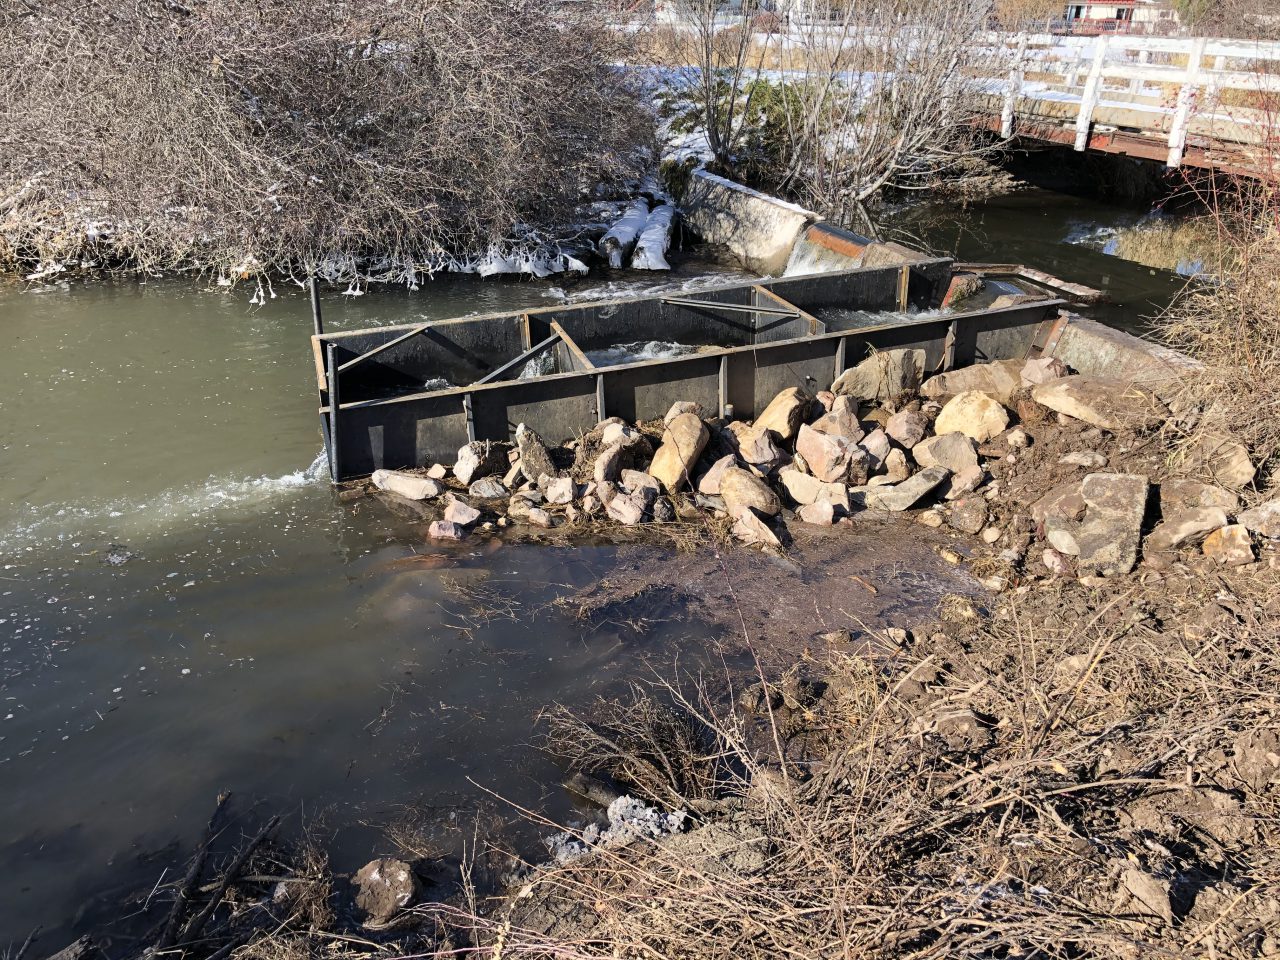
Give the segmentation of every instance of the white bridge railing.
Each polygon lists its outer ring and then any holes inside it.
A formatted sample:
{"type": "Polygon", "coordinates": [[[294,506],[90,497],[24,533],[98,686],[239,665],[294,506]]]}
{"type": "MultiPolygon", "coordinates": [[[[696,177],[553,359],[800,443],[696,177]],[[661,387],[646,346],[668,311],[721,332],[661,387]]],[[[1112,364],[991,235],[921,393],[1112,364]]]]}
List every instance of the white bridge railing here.
{"type": "Polygon", "coordinates": [[[1075,104],[1075,150],[1087,150],[1092,124],[1106,121],[1105,111],[1125,110],[1131,126],[1167,138],[1169,168],[1181,164],[1194,117],[1203,119],[1195,132],[1233,144],[1256,145],[1265,141],[1280,99],[1268,95],[1280,94],[1280,43],[1198,38],[1178,38],[1111,35],[1092,37],[990,34],[990,48],[1012,53],[1011,66],[1002,90],[1001,133],[1011,137],[1019,112],[1043,117],[1046,105],[1054,104],[1051,114],[1060,119],[1075,104]],[[1149,117],[1149,127],[1140,122],[1149,117]]]}

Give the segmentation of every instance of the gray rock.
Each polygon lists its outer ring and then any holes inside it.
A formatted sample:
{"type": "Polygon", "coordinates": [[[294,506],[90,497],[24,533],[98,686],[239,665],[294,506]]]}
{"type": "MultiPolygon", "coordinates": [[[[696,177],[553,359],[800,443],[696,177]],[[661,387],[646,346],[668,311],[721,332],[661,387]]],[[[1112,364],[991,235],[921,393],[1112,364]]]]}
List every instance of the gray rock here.
{"type": "Polygon", "coordinates": [[[869,507],[877,507],[895,512],[903,511],[910,508],[930,493],[946,480],[951,473],[944,467],[936,465],[925,468],[909,479],[895,486],[874,488],[866,491],[866,502],[869,507]]]}
{"type": "Polygon", "coordinates": [[[883,428],[878,428],[868,433],[857,445],[866,452],[870,459],[870,470],[878,470],[884,463],[892,448],[887,434],[883,428]]]}
{"type": "Polygon", "coordinates": [[[453,469],[455,477],[463,484],[469,486],[473,481],[482,477],[507,472],[509,465],[507,454],[508,448],[505,444],[498,444],[491,441],[476,441],[464,445],[458,452],[456,463],[453,469]]]}
{"type": "Polygon", "coordinates": [[[1070,520],[1078,520],[1083,518],[1087,505],[1084,499],[1079,481],[1061,485],[1052,489],[1031,506],[1032,520],[1038,524],[1044,522],[1047,517],[1052,516],[1070,520]]]}
{"type": "Polygon", "coordinates": [[[1240,504],[1239,497],[1234,493],[1218,486],[1193,480],[1170,480],[1160,485],[1160,502],[1163,511],[1168,512],[1184,509],[1217,507],[1231,514],[1237,511],[1240,504]]]}
{"type": "Polygon", "coordinates": [[[432,539],[460,541],[466,537],[468,531],[462,526],[447,519],[433,521],[428,527],[428,537],[432,539]]]}
{"type": "Polygon", "coordinates": [[[664,424],[669,426],[676,417],[687,414],[690,414],[699,419],[703,418],[704,412],[700,404],[692,401],[676,401],[669,409],[664,418],[664,424]]]}
{"type": "Polygon", "coordinates": [[[1146,508],[1149,486],[1146,476],[1136,475],[1095,473],[1084,477],[1080,490],[1087,507],[1078,538],[1080,572],[1087,575],[1108,576],[1130,572],[1136,564],[1142,523],[1146,508]]]}
{"type": "Polygon", "coordinates": [[[389,470],[382,469],[372,472],[371,481],[376,488],[416,501],[431,499],[439,496],[444,490],[444,486],[435,479],[389,470]]]}
{"type": "Polygon", "coordinates": [[[919,388],[926,362],[925,350],[920,349],[899,349],[875,353],[841,375],[832,386],[832,391],[838,395],[846,395],[862,400],[881,402],[919,388]]]}
{"type": "Polygon", "coordinates": [[[469,494],[478,499],[495,499],[507,496],[508,490],[506,486],[495,477],[483,477],[471,484],[468,490],[469,494]]]}
{"type": "Polygon", "coordinates": [[[1257,471],[1252,463],[1247,450],[1240,442],[1225,434],[1205,434],[1194,444],[1189,452],[1189,464],[1192,469],[1210,478],[1216,483],[1233,490],[1240,489],[1252,482],[1257,471]]]}
{"type": "Polygon", "coordinates": [[[539,507],[533,507],[528,510],[525,520],[531,525],[547,529],[554,528],[554,519],[548,512],[539,507]]]}
{"type": "Polygon", "coordinates": [[[544,485],[546,499],[548,503],[558,505],[570,504],[573,500],[576,492],[576,485],[570,477],[559,477],[552,479],[548,479],[544,485]]]}
{"type": "Polygon", "coordinates": [[[953,473],[960,473],[969,468],[978,466],[976,443],[970,438],[959,432],[954,432],[926,439],[912,448],[912,455],[917,464],[923,467],[941,466],[953,473]]]}
{"type": "Polygon", "coordinates": [[[1148,551],[1157,551],[1174,549],[1186,543],[1199,541],[1213,531],[1226,526],[1229,522],[1226,514],[1220,507],[1186,509],[1166,514],[1164,520],[1155,527],[1146,539],[1145,546],[1148,551]]]}
{"type": "Polygon", "coordinates": [[[1237,522],[1251,532],[1267,538],[1280,538],[1280,499],[1267,502],[1238,514],[1237,522]]]}
{"type": "Polygon", "coordinates": [[[955,529],[968,534],[978,534],[986,524],[987,518],[987,508],[984,500],[975,497],[956,501],[952,507],[949,519],[950,525],[955,529]]]}
{"type": "Polygon", "coordinates": [[[1095,451],[1072,451],[1059,458],[1059,464],[1077,466],[1092,469],[1104,468],[1108,462],[1106,457],[1095,451]]]}
{"type": "Polygon", "coordinates": [[[543,477],[554,479],[563,475],[555,465],[546,446],[539,435],[521,422],[515,430],[516,445],[520,455],[521,470],[528,479],[541,486],[543,477]]]}
{"type": "Polygon", "coordinates": [[[663,497],[659,497],[653,504],[650,511],[654,522],[661,523],[670,523],[675,521],[676,517],[676,510],[670,499],[663,497]]]}

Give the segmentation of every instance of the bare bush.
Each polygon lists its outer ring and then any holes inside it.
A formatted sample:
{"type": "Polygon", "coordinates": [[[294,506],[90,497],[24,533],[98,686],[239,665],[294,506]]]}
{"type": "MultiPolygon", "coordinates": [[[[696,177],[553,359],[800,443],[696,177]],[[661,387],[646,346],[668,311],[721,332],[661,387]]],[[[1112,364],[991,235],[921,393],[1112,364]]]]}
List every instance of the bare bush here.
{"type": "Polygon", "coordinates": [[[719,5],[701,0],[677,0],[662,46],[667,63],[683,68],[683,86],[697,106],[709,150],[718,168],[785,194],[839,222],[869,224],[863,207],[886,189],[920,190],[973,176],[976,161],[994,152],[984,122],[991,109],[982,78],[1002,77],[1008,71],[1008,55],[985,42],[988,13],[984,5],[955,0],[925,3],[894,0],[833,0],[782,4],[774,14],[759,4],[745,3],[739,16],[726,17],[719,5]]]}
{"type": "Polygon", "coordinates": [[[539,227],[556,221],[587,187],[633,170],[645,118],[613,67],[621,39],[584,8],[572,13],[548,0],[355,0],[320,5],[308,0],[142,0],[125,4],[104,0],[6,0],[0,26],[0,71],[7,79],[0,97],[0,261],[22,267],[83,259],[146,268],[191,267],[235,275],[320,268],[335,278],[362,273],[407,277],[500,241],[521,225],[539,227]]]}

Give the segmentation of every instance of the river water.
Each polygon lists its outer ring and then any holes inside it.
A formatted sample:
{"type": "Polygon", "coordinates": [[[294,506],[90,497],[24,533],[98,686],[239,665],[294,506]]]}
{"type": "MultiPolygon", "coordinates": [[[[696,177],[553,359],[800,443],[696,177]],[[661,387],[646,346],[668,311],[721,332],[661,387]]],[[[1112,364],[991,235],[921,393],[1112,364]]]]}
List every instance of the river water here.
{"type": "MultiPolygon", "coordinates": [[[[293,287],[257,307],[246,292],[170,280],[0,286],[0,464],[0,946],[42,924],[48,948],[109,918],[118,901],[181,865],[221,789],[326,827],[337,867],[350,870],[377,845],[382,825],[419,806],[444,827],[467,820],[493,789],[522,804],[563,814],[557,770],[529,744],[535,712],[551,700],[579,703],[636,675],[646,658],[706,646],[711,628],[682,618],[655,625],[642,641],[619,625],[587,632],[550,601],[608,573],[614,553],[609,547],[486,546],[436,552],[412,528],[373,504],[341,504],[331,493],[321,462],[306,297],[293,287]]],[[[967,212],[918,208],[902,220],[934,248],[969,259],[1022,262],[1109,290],[1117,302],[1099,314],[1126,327],[1167,300],[1180,281],[1068,241],[1133,213],[1033,190],[992,201],[967,212]]],[[[565,294],[553,281],[518,283],[454,277],[406,290],[326,298],[326,326],[346,328],[544,305],[565,294]]],[[[568,293],[578,300],[626,290],[586,282],[568,293]]]]}

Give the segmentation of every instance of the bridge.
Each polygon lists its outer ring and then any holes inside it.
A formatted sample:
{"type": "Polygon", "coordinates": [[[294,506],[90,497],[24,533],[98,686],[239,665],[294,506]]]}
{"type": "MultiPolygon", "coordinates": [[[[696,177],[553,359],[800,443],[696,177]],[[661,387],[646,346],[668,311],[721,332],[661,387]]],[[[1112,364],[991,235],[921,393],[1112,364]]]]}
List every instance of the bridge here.
{"type": "Polygon", "coordinates": [[[1265,161],[1266,148],[1280,146],[1280,43],[1200,38],[1173,38],[1116,35],[1092,36],[991,35],[992,47],[1008,56],[1009,74],[989,85],[990,127],[1002,136],[1067,145],[1078,151],[1097,151],[1161,161],[1171,168],[1186,166],[1256,176],[1275,177],[1278,171],[1265,161]]]}

